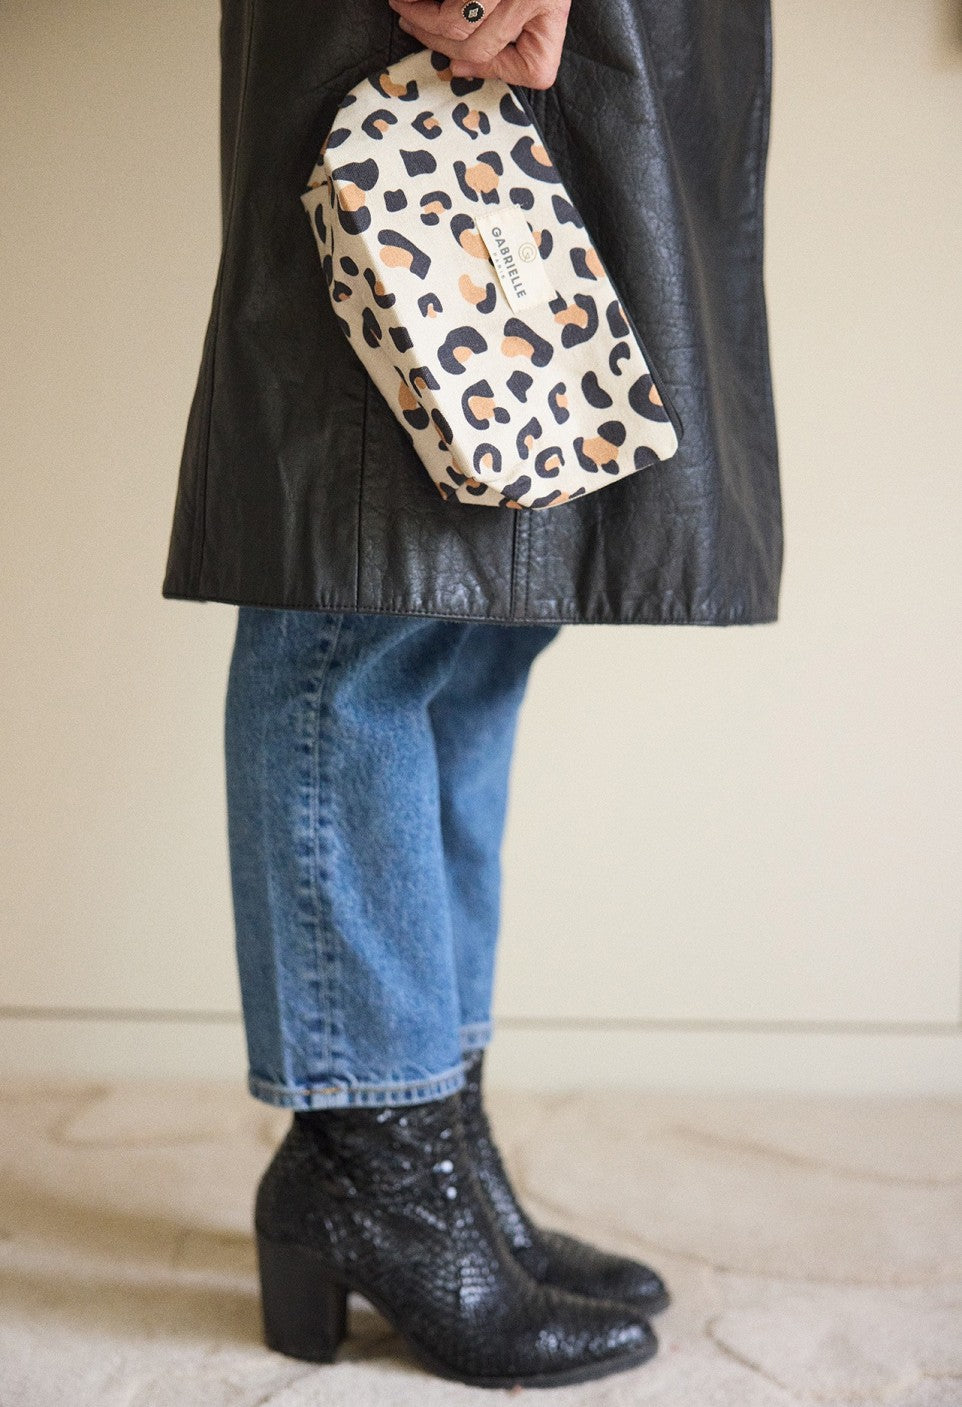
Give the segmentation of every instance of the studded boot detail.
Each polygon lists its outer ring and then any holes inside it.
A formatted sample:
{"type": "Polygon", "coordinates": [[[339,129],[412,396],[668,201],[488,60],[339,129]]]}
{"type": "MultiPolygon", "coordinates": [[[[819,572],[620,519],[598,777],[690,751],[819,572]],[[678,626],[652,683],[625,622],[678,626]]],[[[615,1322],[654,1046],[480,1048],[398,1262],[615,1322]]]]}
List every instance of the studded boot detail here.
{"type": "Polygon", "coordinates": [[[494,1139],[482,1099],[483,1050],[475,1050],[465,1058],[466,1086],[460,1091],[462,1115],[468,1147],[482,1185],[496,1213],[500,1225],[518,1261],[538,1281],[585,1295],[624,1302],[646,1316],[660,1311],[670,1303],[670,1293],[659,1275],[645,1264],[626,1257],[610,1254],[580,1239],[552,1229],[539,1227],[520,1205],[494,1139]]]}
{"type": "Polygon", "coordinates": [[[264,1334],[268,1347],[313,1362],[332,1362],[348,1329],[348,1292],[357,1290],[394,1326],[422,1365],[435,1374],[479,1387],[550,1386],[583,1381],[642,1363],[656,1351],[658,1340],[643,1315],[627,1306],[572,1294],[533,1280],[513,1256],[479,1182],[465,1143],[458,1093],[419,1104],[298,1111],[256,1188],[254,1212],[264,1334]]]}

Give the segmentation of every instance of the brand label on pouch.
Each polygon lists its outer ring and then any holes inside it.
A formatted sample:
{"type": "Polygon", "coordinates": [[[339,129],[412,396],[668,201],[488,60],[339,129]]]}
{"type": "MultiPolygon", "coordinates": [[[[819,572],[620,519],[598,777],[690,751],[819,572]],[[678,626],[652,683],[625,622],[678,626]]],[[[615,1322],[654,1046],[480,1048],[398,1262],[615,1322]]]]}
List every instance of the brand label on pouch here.
{"type": "Polygon", "coordinates": [[[518,311],[546,303],[557,295],[549,279],[534,236],[522,212],[514,206],[502,206],[478,214],[475,218],[475,225],[487,249],[502,288],[511,305],[518,311]]]}

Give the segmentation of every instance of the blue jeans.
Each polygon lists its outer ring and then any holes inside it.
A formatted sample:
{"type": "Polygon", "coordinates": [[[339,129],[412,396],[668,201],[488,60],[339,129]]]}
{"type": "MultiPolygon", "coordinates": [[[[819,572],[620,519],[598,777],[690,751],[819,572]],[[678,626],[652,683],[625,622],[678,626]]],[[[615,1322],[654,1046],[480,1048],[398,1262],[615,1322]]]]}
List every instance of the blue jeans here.
{"type": "Polygon", "coordinates": [[[295,1109],[412,1103],[443,1097],[464,1084],[462,1055],[487,1044],[492,1034],[491,1001],[500,904],[500,853],[516,724],[530,665],[562,627],[241,606],[231,660],[224,718],[230,869],[250,1093],[267,1103],[295,1109]]]}

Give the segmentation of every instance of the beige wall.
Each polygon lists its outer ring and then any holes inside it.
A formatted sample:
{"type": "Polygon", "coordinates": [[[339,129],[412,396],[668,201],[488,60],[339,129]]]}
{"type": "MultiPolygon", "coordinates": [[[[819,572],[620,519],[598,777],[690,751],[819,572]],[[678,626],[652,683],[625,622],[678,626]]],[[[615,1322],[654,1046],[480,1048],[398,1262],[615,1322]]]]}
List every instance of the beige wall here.
{"type": "MultiPolygon", "coordinates": [[[[962,41],[956,7],[931,0],[775,0],[775,101],[769,174],[767,272],[784,494],[786,553],[780,622],[752,628],[568,628],[534,668],[516,756],[508,838],[492,1076],[525,1084],[597,1082],[962,1089],[959,638],[962,511],[959,328],[962,315],[962,41]]],[[[216,83],[217,7],[213,0],[6,0],[0,8],[2,459],[2,917],[0,921],[0,1070],[244,1074],[228,885],[221,748],[222,702],[235,608],[163,601],[160,595],[179,451],[216,269],[218,231],[216,83]]]]}

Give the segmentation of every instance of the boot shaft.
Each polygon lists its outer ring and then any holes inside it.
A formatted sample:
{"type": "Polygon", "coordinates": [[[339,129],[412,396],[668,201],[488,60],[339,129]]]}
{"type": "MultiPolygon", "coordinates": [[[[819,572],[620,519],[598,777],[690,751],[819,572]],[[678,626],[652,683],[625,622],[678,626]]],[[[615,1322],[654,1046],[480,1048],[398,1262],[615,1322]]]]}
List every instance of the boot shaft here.
{"type": "Polygon", "coordinates": [[[277,1236],[290,1232],[292,1240],[301,1235],[303,1227],[322,1213],[349,1218],[357,1206],[378,1207],[386,1217],[415,1205],[446,1225],[455,1215],[460,1183],[473,1175],[466,1147],[457,1094],[415,1105],[295,1111],[289,1127],[259,1183],[255,1200],[255,1223],[277,1236]]]}

